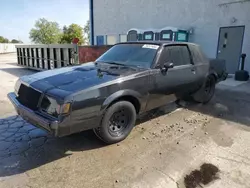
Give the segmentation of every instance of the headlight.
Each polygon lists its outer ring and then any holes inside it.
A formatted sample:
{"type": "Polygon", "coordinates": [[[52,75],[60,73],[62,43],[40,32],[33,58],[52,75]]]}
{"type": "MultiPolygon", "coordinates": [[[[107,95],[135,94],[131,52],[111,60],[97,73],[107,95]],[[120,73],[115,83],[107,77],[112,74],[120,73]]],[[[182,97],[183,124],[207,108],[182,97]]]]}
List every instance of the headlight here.
{"type": "Polygon", "coordinates": [[[61,114],[66,114],[70,113],[70,111],[71,103],[64,103],[66,104],[59,105],[60,110],[59,108],[60,115],[61,114]]]}
{"type": "Polygon", "coordinates": [[[21,84],[21,80],[19,78],[16,82],[15,87],[14,85],[14,89],[17,96],[18,94],[18,92],[21,84]]]}
{"type": "Polygon", "coordinates": [[[58,117],[60,114],[65,115],[70,113],[71,105],[71,103],[60,104],[54,99],[48,96],[44,96],[41,103],[41,106],[40,106],[42,110],[51,115],[55,117],[58,117]]]}

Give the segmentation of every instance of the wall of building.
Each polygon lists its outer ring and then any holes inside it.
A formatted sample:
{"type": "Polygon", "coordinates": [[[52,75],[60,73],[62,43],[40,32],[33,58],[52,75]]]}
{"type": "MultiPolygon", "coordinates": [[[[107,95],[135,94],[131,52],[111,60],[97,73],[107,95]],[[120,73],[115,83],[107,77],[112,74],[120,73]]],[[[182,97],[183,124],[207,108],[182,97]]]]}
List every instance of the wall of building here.
{"type": "Polygon", "coordinates": [[[243,44],[242,52],[247,54],[246,68],[250,71],[250,1],[246,0],[241,1],[237,0],[93,0],[93,21],[95,45],[96,43],[96,36],[100,35],[109,36],[116,36],[116,42],[119,42],[119,34],[126,34],[129,29],[134,28],[139,28],[143,29],[152,28],[162,28],[168,26],[178,27],[186,29],[194,28],[194,32],[191,36],[190,41],[201,45],[208,57],[212,58],[216,57],[219,32],[220,27],[245,25],[245,34],[243,44]]]}

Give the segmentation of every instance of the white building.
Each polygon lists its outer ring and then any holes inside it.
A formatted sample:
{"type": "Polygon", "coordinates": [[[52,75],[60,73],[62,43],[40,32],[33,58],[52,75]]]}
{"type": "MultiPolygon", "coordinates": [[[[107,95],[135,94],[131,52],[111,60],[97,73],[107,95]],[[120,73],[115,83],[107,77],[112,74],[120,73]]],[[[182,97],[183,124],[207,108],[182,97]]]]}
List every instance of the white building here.
{"type": "Polygon", "coordinates": [[[189,41],[200,44],[208,57],[214,58],[216,57],[225,59],[227,62],[227,68],[229,73],[234,73],[239,67],[241,54],[246,52],[247,56],[245,66],[246,70],[250,71],[250,0],[90,0],[90,12],[91,34],[92,44],[96,45],[109,44],[126,41],[127,39],[127,33],[131,28],[146,29],[160,29],[166,27],[170,27],[183,28],[190,32],[189,41]]]}

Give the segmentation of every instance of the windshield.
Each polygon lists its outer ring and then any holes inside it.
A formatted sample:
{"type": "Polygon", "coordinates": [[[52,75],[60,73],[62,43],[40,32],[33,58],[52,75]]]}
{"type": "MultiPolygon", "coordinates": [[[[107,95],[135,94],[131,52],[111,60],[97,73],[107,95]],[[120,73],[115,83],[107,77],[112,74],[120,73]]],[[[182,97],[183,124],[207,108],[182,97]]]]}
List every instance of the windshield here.
{"type": "Polygon", "coordinates": [[[96,60],[96,62],[101,62],[121,65],[128,66],[133,66],[146,68],[150,68],[159,47],[159,45],[145,44],[118,44],[113,47],[96,60]]]}

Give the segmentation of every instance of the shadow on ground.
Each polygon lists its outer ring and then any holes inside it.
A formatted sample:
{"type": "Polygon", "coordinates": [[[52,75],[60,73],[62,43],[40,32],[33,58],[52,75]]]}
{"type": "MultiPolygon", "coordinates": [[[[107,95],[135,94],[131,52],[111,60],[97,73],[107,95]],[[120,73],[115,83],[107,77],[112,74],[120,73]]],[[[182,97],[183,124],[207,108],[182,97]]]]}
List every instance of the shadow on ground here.
{"type": "MultiPolygon", "coordinates": [[[[87,152],[90,150],[106,147],[107,146],[97,139],[92,130],[62,138],[55,138],[49,135],[45,132],[27,123],[18,116],[15,116],[0,120],[0,177],[3,177],[22,173],[40,166],[54,161],[71,155],[76,151],[87,152]]],[[[249,114],[250,108],[250,99],[248,99],[248,94],[231,92],[224,90],[217,90],[215,96],[211,102],[206,105],[202,105],[189,102],[190,103],[184,103],[184,108],[193,111],[209,115],[215,117],[249,126],[250,122],[249,114]]],[[[139,117],[137,124],[139,124],[166,114],[177,108],[175,104],[167,108],[165,107],[150,112],[139,117]]]]}
{"type": "Polygon", "coordinates": [[[17,77],[20,77],[26,75],[30,75],[38,72],[34,70],[18,67],[14,67],[16,68],[0,68],[0,71],[3,71],[17,77]]]}
{"type": "MultiPolygon", "coordinates": [[[[239,123],[248,127],[250,127],[250,101],[249,94],[245,92],[231,90],[217,89],[213,98],[209,103],[205,104],[199,104],[192,101],[181,101],[177,106],[173,105],[167,108],[165,106],[150,112],[150,115],[146,115],[137,121],[141,123],[149,120],[166,114],[178,108],[178,107],[188,109],[188,110],[207,115],[217,118],[232,122],[239,123]]],[[[250,87],[249,90],[250,92],[250,87]]]]}
{"type": "MultiPolygon", "coordinates": [[[[4,119],[0,119],[0,177],[4,177],[8,176],[22,173],[40,166],[71,155],[75,152],[84,152],[108,146],[95,136],[94,132],[91,130],[61,138],[56,138],[50,135],[44,131],[33,126],[28,123],[19,116],[12,116],[4,119]]],[[[170,112],[176,109],[177,104],[173,103],[166,107],[151,111],[150,112],[139,117],[138,120],[137,125],[144,122],[158,117],[162,115],[170,112]]]]}
{"type": "Polygon", "coordinates": [[[211,102],[205,105],[190,103],[184,106],[189,110],[212,116],[218,118],[228,121],[239,123],[248,127],[250,127],[250,101],[249,94],[236,91],[221,90],[217,89],[215,96],[211,102]]]}
{"type": "Polygon", "coordinates": [[[88,131],[61,138],[55,138],[47,133],[29,124],[22,119],[18,116],[13,116],[8,118],[0,120],[0,177],[3,177],[18,174],[51,162],[67,156],[71,155],[73,151],[86,151],[99,148],[105,145],[95,137],[93,131],[88,131]]]}

